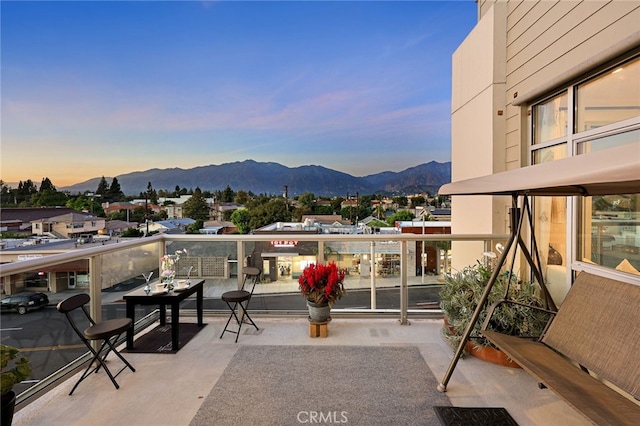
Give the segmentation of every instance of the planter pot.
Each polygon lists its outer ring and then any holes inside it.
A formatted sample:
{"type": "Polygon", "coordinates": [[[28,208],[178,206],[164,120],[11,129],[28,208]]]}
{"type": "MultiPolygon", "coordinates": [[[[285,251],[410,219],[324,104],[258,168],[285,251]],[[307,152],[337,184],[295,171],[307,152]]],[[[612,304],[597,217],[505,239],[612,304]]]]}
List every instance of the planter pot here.
{"type": "Polygon", "coordinates": [[[11,426],[15,407],[16,397],[15,392],[10,391],[6,394],[1,396],[1,412],[0,410],[1,421],[0,426],[11,426]]]}
{"type": "MultiPolygon", "coordinates": [[[[512,368],[521,368],[518,364],[508,358],[505,353],[491,346],[478,346],[474,343],[468,340],[465,345],[465,352],[475,357],[494,364],[512,368]]],[[[444,319],[444,324],[449,333],[453,335],[459,334],[450,325],[446,317],[444,319]]]]}
{"type": "Polygon", "coordinates": [[[518,364],[508,358],[504,352],[489,346],[479,347],[472,342],[468,341],[465,346],[466,352],[475,357],[494,364],[512,368],[521,368],[518,364]]]}
{"type": "Polygon", "coordinates": [[[307,300],[307,304],[309,311],[309,317],[312,322],[327,322],[330,318],[330,307],[328,303],[320,303],[320,304],[308,301],[307,300]]]}
{"type": "Polygon", "coordinates": [[[457,335],[458,334],[456,330],[449,324],[447,316],[443,318],[444,325],[447,330],[449,334],[453,335],[457,335]]]}

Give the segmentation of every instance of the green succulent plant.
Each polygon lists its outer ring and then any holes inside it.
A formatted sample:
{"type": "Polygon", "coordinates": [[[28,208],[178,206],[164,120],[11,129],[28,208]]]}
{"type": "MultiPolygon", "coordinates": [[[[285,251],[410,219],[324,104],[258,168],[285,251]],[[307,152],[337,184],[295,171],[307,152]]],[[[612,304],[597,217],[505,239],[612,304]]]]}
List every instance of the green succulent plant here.
{"type": "MultiPolygon", "coordinates": [[[[443,329],[443,334],[454,350],[458,346],[466,327],[469,323],[485,287],[492,273],[492,268],[477,261],[476,265],[467,267],[456,273],[445,275],[445,284],[440,294],[441,305],[447,324],[443,329]]],[[[502,304],[494,312],[487,329],[511,335],[534,337],[541,335],[549,318],[548,314],[530,309],[524,306],[512,304],[502,304]]],[[[471,333],[472,341],[477,347],[492,346],[489,341],[479,335],[488,307],[496,301],[504,298],[508,283],[509,287],[506,299],[516,301],[531,306],[544,307],[544,302],[539,295],[539,289],[534,283],[520,283],[514,274],[507,272],[503,272],[498,277],[491,291],[485,308],[481,313],[471,333]]]]}
{"type": "Polygon", "coordinates": [[[28,378],[31,374],[32,370],[28,359],[24,357],[19,357],[19,351],[17,348],[6,345],[0,345],[1,371],[1,395],[4,395],[11,391],[14,385],[28,378]]]}

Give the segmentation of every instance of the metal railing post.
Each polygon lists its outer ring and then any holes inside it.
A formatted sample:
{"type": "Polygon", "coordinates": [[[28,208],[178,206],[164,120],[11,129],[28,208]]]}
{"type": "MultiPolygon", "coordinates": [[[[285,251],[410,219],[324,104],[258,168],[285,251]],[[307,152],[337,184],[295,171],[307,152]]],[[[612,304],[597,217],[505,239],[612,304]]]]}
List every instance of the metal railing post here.
{"type": "MultiPolygon", "coordinates": [[[[239,290],[242,286],[243,279],[243,275],[242,271],[245,265],[245,252],[244,245],[243,241],[239,240],[237,242],[237,256],[238,260],[237,273],[237,287],[239,290]]],[[[255,258],[251,261],[255,262],[255,258]]]]}
{"type": "Polygon", "coordinates": [[[89,271],[90,313],[91,317],[97,322],[103,321],[102,320],[102,255],[94,255],[89,258],[89,271]]]}
{"type": "Polygon", "coordinates": [[[407,245],[408,247],[407,241],[403,240],[404,241],[400,241],[400,276],[401,280],[400,291],[400,325],[409,325],[408,316],[408,291],[407,268],[408,258],[407,245]]]}
{"type": "Polygon", "coordinates": [[[318,241],[317,250],[318,250],[317,259],[318,264],[323,264],[325,261],[324,253],[324,249],[325,245],[324,246],[324,241],[320,240],[318,241]]]}
{"type": "Polygon", "coordinates": [[[375,269],[375,262],[374,258],[375,254],[375,241],[371,241],[370,252],[370,258],[369,267],[370,271],[371,303],[371,309],[376,309],[377,302],[376,298],[377,294],[376,292],[375,269]]]}

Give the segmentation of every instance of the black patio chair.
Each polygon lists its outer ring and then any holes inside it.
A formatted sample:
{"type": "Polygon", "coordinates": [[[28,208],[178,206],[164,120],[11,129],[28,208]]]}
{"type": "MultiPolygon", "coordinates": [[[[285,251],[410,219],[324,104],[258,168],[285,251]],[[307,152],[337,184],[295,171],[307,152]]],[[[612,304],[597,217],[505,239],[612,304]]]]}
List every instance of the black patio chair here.
{"type": "Polygon", "coordinates": [[[86,305],[90,300],[90,295],[82,293],[72,296],[60,302],[57,306],[57,310],[65,315],[70,324],[74,330],[93,355],[93,357],[86,369],[69,394],[71,396],[79,384],[93,372],[97,373],[102,366],[116,388],[119,389],[119,386],[115,379],[118,375],[128,367],[132,372],[136,372],[134,368],[119,352],[114,345],[120,335],[127,331],[132,325],[132,320],[129,318],[121,318],[108,320],[98,323],[95,322],[88,312],[86,305]],[[116,356],[122,360],[125,364],[117,374],[113,375],[107,366],[105,361],[109,352],[113,352],[116,356]],[[91,325],[82,332],[70,313],[79,308],[82,310],[91,325]],[[92,345],[92,341],[102,341],[100,348],[96,351],[92,345]],[[91,369],[94,363],[96,363],[95,368],[91,369]]]}
{"type": "Polygon", "coordinates": [[[261,271],[255,267],[245,267],[242,271],[244,275],[242,285],[240,290],[234,290],[223,293],[221,298],[227,305],[231,311],[229,318],[220,337],[221,339],[226,331],[237,335],[235,341],[237,343],[243,323],[247,322],[252,325],[258,330],[260,330],[249,315],[247,311],[248,306],[256,285],[260,279],[261,271]],[[230,322],[234,317],[238,327],[237,331],[228,329],[230,322]],[[246,282],[251,279],[251,292],[245,289],[246,282]],[[237,314],[235,313],[238,306],[241,307],[237,314]],[[241,309],[242,315],[238,316],[241,309]]]}

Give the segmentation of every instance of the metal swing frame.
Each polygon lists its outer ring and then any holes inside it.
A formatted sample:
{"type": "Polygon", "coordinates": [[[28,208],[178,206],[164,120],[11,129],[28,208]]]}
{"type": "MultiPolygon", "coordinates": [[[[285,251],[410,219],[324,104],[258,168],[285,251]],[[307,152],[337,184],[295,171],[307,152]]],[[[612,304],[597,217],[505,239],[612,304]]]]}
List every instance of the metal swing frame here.
{"type": "MultiPolygon", "coordinates": [[[[541,289],[546,308],[553,311],[558,311],[545,284],[535,234],[535,229],[533,221],[533,214],[530,204],[529,195],[525,193],[520,196],[522,206],[518,206],[518,193],[513,193],[512,198],[512,206],[510,210],[510,235],[493,271],[486,285],[469,323],[466,328],[452,360],[442,380],[436,388],[441,392],[446,392],[447,385],[460,358],[483,309],[485,309],[489,296],[502,268],[505,264],[510,253],[513,248],[510,270],[512,271],[519,247],[526,259],[534,277],[541,289]],[[527,246],[522,236],[522,229],[525,222],[529,225],[531,232],[531,251],[527,246]]],[[[506,298],[509,288],[508,283],[504,298],[506,298]]]]}

